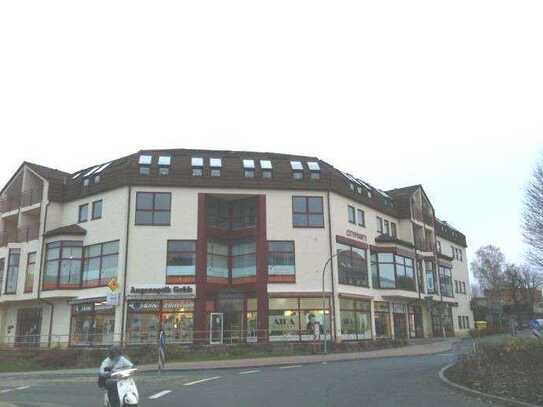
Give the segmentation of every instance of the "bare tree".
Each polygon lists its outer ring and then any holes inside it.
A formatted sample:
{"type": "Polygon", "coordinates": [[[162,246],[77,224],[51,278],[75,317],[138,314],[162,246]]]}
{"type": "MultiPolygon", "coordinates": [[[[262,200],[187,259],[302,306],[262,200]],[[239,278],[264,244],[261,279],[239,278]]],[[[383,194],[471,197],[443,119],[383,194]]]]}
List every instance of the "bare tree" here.
{"type": "Polygon", "coordinates": [[[511,297],[512,307],[511,311],[516,315],[518,321],[520,321],[522,304],[526,304],[526,300],[525,296],[526,290],[525,291],[526,284],[524,277],[524,268],[513,263],[507,263],[504,269],[505,287],[510,291],[511,297]]]}
{"type": "Polygon", "coordinates": [[[531,313],[533,314],[534,306],[535,303],[538,298],[536,293],[543,288],[543,273],[538,269],[531,268],[527,266],[523,266],[521,270],[522,275],[524,284],[527,290],[528,301],[530,306],[531,313]]]}
{"type": "Polygon", "coordinates": [[[475,278],[478,280],[479,285],[483,291],[496,291],[504,287],[505,279],[505,275],[504,271],[505,267],[505,257],[498,247],[490,245],[480,247],[475,254],[476,258],[471,262],[471,269],[475,278]]]}
{"type": "Polygon", "coordinates": [[[488,301],[489,321],[492,326],[497,326],[501,325],[503,317],[503,302],[501,297],[503,289],[506,285],[505,266],[505,257],[498,247],[490,245],[480,247],[475,254],[476,258],[471,264],[471,269],[488,301]]]}
{"type": "Polygon", "coordinates": [[[543,163],[539,163],[536,167],[533,173],[532,178],[528,186],[524,200],[524,206],[522,223],[524,239],[528,247],[527,258],[532,267],[535,267],[542,271],[543,267],[543,163]]]}

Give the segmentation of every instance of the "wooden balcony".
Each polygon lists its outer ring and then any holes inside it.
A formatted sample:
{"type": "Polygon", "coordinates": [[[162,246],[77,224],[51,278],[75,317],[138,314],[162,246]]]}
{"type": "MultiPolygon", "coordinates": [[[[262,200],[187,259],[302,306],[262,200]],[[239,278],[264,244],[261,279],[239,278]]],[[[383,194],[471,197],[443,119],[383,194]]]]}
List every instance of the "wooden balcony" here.
{"type": "Polygon", "coordinates": [[[4,213],[8,212],[36,204],[42,202],[42,188],[38,189],[35,189],[24,191],[17,195],[0,199],[0,213],[4,213]]]}

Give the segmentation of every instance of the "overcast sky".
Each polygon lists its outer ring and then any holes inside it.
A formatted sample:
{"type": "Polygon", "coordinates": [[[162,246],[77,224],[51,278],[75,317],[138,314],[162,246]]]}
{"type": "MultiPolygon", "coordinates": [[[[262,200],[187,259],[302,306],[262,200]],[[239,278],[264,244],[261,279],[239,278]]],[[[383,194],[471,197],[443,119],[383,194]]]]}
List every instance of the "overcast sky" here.
{"type": "Polygon", "coordinates": [[[470,253],[487,242],[499,245],[511,261],[523,260],[519,221],[523,191],[535,162],[543,156],[543,1],[294,1],[97,1],[70,1],[5,1],[0,3],[0,135],[1,139],[0,184],[4,184],[24,159],[70,172],[146,148],[198,148],[255,150],[315,155],[384,189],[422,183],[439,215],[467,234],[470,253]]]}

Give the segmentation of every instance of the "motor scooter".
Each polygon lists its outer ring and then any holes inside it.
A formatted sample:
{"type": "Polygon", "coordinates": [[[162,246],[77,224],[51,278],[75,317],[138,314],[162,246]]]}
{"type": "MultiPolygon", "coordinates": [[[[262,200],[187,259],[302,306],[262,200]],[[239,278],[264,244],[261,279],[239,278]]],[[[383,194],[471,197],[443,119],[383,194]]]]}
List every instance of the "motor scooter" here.
{"type": "Polygon", "coordinates": [[[117,407],[114,402],[112,403],[109,399],[109,394],[107,389],[114,385],[118,395],[119,402],[119,407],[138,406],[139,402],[139,395],[137,387],[133,378],[134,373],[138,370],[135,368],[129,368],[116,371],[110,374],[108,379],[106,379],[106,389],[104,399],[104,407],[117,407]]]}

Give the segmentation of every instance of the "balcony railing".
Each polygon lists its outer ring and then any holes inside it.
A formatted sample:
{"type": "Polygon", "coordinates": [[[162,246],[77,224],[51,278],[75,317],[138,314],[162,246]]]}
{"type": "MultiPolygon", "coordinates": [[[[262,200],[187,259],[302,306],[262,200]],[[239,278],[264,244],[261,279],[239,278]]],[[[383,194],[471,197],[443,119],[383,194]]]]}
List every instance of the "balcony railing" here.
{"type": "Polygon", "coordinates": [[[8,243],[21,243],[31,241],[39,238],[40,224],[33,224],[14,230],[5,231],[0,231],[0,247],[7,246],[8,243]]]}
{"type": "Polygon", "coordinates": [[[413,216],[416,220],[423,221],[423,214],[422,209],[414,207],[412,208],[413,216]]]}
{"type": "Polygon", "coordinates": [[[433,214],[423,213],[423,219],[424,223],[428,225],[432,225],[433,223],[433,214]]]}
{"type": "Polygon", "coordinates": [[[33,240],[38,239],[40,226],[39,224],[34,224],[19,228],[17,230],[17,242],[27,242],[33,240]]]}
{"type": "Polygon", "coordinates": [[[41,202],[42,198],[42,189],[41,188],[37,189],[34,189],[23,191],[17,195],[0,199],[0,213],[9,212],[18,209],[22,207],[30,206],[35,204],[41,202]]]}

